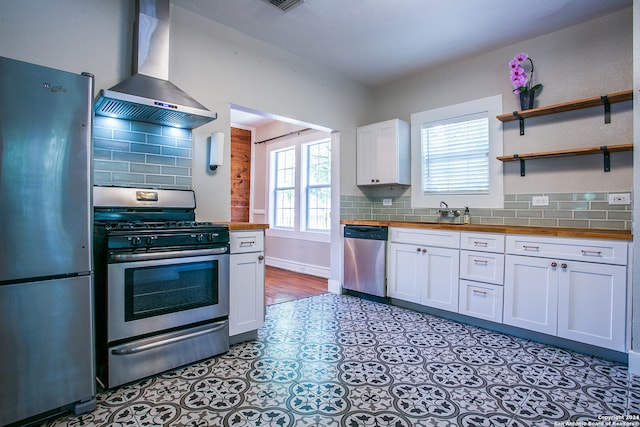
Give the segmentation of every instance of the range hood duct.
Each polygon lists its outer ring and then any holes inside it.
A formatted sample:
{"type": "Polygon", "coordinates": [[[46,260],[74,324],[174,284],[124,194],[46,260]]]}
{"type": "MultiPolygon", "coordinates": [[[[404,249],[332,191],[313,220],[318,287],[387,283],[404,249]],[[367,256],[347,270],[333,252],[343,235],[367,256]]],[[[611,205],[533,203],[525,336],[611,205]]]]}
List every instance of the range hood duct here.
{"type": "Polygon", "coordinates": [[[101,90],[95,103],[94,110],[97,115],[183,128],[192,129],[216,119],[218,114],[210,111],[168,80],[169,68],[169,52],[170,8],[169,0],[137,0],[137,16],[134,34],[134,42],[133,75],[127,79],[109,89],[101,90]]]}

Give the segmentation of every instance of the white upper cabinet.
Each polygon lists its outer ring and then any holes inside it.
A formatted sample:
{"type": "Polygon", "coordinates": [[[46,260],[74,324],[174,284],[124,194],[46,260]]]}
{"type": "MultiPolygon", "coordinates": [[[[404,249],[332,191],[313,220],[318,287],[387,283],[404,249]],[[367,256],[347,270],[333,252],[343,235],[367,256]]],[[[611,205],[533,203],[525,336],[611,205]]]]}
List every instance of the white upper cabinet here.
{"type": "Polygon", "coordinates": [[[357,128],[357,185],[363,186],[396,184],[401,185],[410,185],[410,127],[409,123],[396,119],[386,121],[357,128]]]}

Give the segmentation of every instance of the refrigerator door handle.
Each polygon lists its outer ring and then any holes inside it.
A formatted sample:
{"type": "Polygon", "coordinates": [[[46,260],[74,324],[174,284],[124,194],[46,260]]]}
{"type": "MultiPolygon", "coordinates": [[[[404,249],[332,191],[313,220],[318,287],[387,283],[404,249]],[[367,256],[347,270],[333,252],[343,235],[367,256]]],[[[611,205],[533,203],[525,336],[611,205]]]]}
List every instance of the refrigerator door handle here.
{"type": "Polygon", "coordinates": [[[176,335],[169,338],[163,338],[151,341],[138,345],[127,346],[111,350],[112,355],[130,355],[153,349],[181,341],[216,332],[224,328],[227,322],[226,319],[213,324],[213,327],[211,327],[186,334],[176,335]]]}

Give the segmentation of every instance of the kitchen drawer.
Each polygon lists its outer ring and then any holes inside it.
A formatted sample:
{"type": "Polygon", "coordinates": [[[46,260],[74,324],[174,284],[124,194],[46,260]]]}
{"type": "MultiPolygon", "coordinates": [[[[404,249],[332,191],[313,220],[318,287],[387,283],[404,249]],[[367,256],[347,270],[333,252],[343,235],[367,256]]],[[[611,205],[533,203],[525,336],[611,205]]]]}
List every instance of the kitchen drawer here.
{"type": "Polygon", "coordinates": [[[505,234],[485,233],[479,233],[461,232],[460,243],[460,248],[462,249],[478,251],[502,253],[504,252],[505,234]]]}
{"type": "Polygon", "coordinates": [[[259,252],[264,250],[264,230],[251,230],[249,231],[232,231],[229,233],[230,239],[230,251],[232,254],[236,253],[259,252]]]}
{"type": "Polygon", "coordinates": [[[393,242],[400,243],[416,244],[422,246],[428,246],[450,248],[460,248],[460,232],[443,230],[389,227],[389,240],[393,242]]]}
{"type": "Polygon", "coordinates": [[[504,281],[504,254],[499,254],[495,253],[460,250],[460,278],[465,279],[491,283],[498,285],[502,285],[504,281]]]}
{"type": "Polygon", "coordinates": [[[603,240],[571,238],[531,236],[527,235],[508,235],[506,241],[506,252],[512,254],[550,258],[612,264],[627,265],[627,242],[603,240]]]}
{"type": "Polygon", "coordinates": [[[501,323],[503,310],[503,288],[500,286],[463,280],[460,280],[459,293],[459,313],[474,317],[501,323]]]}

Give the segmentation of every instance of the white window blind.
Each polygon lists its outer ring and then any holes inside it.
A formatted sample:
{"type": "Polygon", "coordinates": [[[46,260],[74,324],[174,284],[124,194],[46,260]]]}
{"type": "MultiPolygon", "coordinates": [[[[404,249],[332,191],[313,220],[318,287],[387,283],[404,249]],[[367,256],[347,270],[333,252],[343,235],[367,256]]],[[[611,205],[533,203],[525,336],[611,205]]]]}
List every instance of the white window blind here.
{"type": "Polygon", "coordinates": [[[490,191],[489,150],[489,117],[485,112],[476,114],[451,118],[423,124],[421,128],[421,136],[422,190],[424,195],[453,194],[486,194],[490,191]]]}

